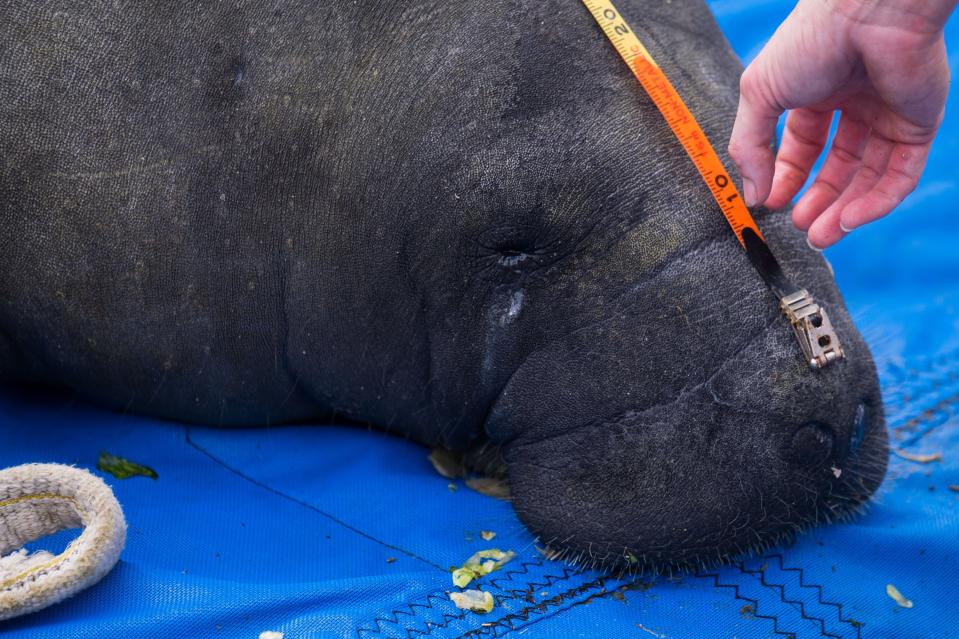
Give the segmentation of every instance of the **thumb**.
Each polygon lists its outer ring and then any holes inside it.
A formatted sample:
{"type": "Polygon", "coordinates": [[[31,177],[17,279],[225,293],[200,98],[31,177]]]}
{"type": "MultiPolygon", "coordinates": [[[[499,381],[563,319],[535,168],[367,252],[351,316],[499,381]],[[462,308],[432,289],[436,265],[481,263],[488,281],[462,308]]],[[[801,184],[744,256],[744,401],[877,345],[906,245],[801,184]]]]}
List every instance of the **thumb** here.
{"type": "Polygon", "coordinates": [[[771,145],[775,135],[777,120],[784,110],[768,97],[771,92],[758,65],[760,61],[756,60],[743,73],[740,82],[740,100],[728,148],[729,155],[737,167],[743,179],[743,198],[748,207],[764,202],[770,193],[774,171],[774,156],[771,145]]]}

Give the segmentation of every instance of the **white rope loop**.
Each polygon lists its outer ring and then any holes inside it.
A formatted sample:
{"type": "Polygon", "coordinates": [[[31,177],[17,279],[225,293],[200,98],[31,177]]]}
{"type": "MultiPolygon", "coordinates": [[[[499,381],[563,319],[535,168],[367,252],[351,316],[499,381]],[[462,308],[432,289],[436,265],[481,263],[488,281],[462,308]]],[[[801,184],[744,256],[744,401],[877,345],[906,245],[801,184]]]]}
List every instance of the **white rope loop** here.
{"type": "Polygon", "coordinates": [[[39,610],[69,597],[97,582],[114,567],[125,544],[126,524],[122,510],[111,489],[99,478],[84,470],[60,464],[28,464],[0,470],[0,621],[39,610]],[[84,531],[61,553],[55,556],[45,551],[29,553],[23,548],[24,544],[55,532],[82,526],[84,531]]]}

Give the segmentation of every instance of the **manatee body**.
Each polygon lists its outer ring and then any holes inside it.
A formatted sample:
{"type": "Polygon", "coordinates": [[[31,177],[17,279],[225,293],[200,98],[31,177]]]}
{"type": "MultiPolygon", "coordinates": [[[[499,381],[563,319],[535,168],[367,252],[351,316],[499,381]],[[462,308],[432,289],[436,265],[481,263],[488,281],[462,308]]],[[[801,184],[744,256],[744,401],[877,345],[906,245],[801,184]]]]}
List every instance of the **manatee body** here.
{"type": "MultiPolygon", "coordinates": [[[[345,417],[457,451],[496,445],[507,465],[516,512],[542,542],[581,562],[613,566],[632,556],[653,566],[698,564],[773,543],[810,524],[851,513],[876,489],[885,471],[887,443],[875,368],[822,258],[809,249],[783,212],[756,211],[761,227],[788,274],[827,307],[848,359],[816,372],[808,368],[775,299],[754,272],[700,179],[653,106],[579,1],[492,0],[488,2],[243,0],[202,3],[47,0],[0,3],[0,378],[65,386],[98,403],[166,418],[216,424],[273,424],[345,417]]],[[[717,147],[725,147],[735,112],[740,65],[701,0],[620,0],[619,7],[663,67],[717,147]]]]}

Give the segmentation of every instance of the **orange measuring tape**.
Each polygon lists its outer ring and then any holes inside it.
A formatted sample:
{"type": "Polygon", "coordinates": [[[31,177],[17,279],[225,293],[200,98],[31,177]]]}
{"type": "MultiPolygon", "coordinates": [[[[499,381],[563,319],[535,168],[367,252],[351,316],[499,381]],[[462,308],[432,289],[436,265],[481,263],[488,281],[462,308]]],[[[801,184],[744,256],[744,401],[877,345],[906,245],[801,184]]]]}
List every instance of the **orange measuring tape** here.
{"type": "Polygon", "coordinates": [[[648,51],[611,2],[607,0],[581,0],[656,106],[693,163],[754,267],[780,301],[780,308],[789,321],[808,363],[815,369],[844,358],[843,350],[824,309],[819,306],[806,289],[798,289],[789,282],[765,241],[756,223],[712,145],[677,91],[648,51]]]}

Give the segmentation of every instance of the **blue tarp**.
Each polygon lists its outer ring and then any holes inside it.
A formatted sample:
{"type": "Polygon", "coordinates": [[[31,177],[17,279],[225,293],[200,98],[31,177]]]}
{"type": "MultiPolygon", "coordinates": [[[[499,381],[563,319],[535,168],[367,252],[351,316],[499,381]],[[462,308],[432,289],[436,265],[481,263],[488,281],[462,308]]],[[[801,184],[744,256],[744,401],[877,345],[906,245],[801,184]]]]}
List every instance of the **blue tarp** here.
{"type": "MultiPolygon", "coordinates": [[[[341,426],[305,426],[231,430],[189,426],[98,410],[65,395],[23,396],[21,391],[0,390],[0,468],[27,462],[61,462],[92,468],[102,448],[152,465],[160,479],[108,480],[123,505],[130,525],[126,549],[117,568],[97,586],[54,608],[0,625],[0,635],[14,639],[133,637],[250,639],[267,629],[285,632],[288,639],[331,637],[454,637],[458,636],[739,638],[892,637],[900,639],[959,636],[959,494],[949,488],[959,483],[959,236],[952,206],[959,192],[950,155],[958,147],[957,91],[920,188],[892,217],[858,231],[828,253],[855,318],[876,354],[894,447],[913,452],[942,452],[942,461],[923,465],[893,456],[886,481],[868,512],[854,521],[812,530],[793,544],[727,567],[672,579],[625,580],[542,559],[508,505],[459,486],[455,492],[432,470],[422,446],[377,432],[341,426]],[[516,559],[480,583],[496,596],[497,608],[487,616],[457,610],[446,597],[451,587],[448,567],[491,545],[516,550],[516,559]],[[889,582],[915,603],[912,609],[899,608],[885,593],[889,582]],[[493,544],[480,541],[479,530],[497,531],[493,544]]],[[[791,3],[754,0],[716,0],[710,4],[740,55],[749,60],[788,11],[791,3]]],[[[959,35],[959,22],[952,20],[946,37],[959,35]]]]}

